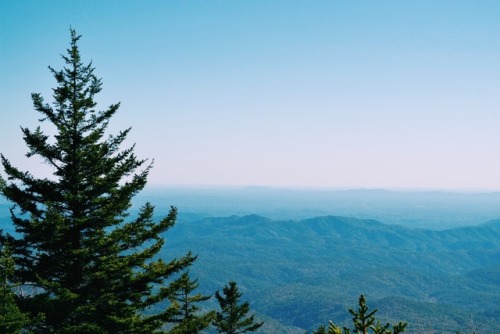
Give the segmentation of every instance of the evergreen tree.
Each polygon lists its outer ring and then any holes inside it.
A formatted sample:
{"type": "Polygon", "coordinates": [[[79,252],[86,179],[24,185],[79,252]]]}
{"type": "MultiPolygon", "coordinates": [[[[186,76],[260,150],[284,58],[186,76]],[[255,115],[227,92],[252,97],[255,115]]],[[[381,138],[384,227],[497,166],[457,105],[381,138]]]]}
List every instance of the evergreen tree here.
{"type": "Polygon", "coordinates": [[[228,286],[223,287],[223,295],[221,295],[218,290],[215,294],[220,306],[222,312],[217,312],[216,317],[213,323],[219,333],[236,334],[255,331],[263,325],[263,322],[257,323],[254,320],[254,315],[246,317],[250,309],[249,302],[240,303],[240,299],[242,295],[238,290],[237,284],[235,282],[231,281],[228,286]]]}
{"type": "MultiPolygon", "coordinates": [[[[354,329],[352,333],[357,334],[366,334],[370,333],[377,334],[398,334],[404,332],[407,325],[406,323],[399,322],[398,324],[391,327],[390,323],[383,324],[374,317],[374,315],[378,310],[369,311],[365,298],[362,294],[359,299],[359,306],[358,310],[349,309],[349,311],[353,316],[354,329]]],[[[350,334],[351,330],[345,327],[341,328],[337,326],[330,320],[327,333],[325,326],[321,326],[312,334],[350,334]]]]}
{"type": "Polygon", "coordinates": [[[95,76],[92,64],[83,65],[77,43],[80,38],[71,28],[71,42],[66,56],[62,56],[66,64],[61,71],[49,68],[58,84],[53,92],[53,105],[46,103],[40,94],[32,94],[33,106],[42,116],[40,123],[47,122],[55,132],[54,136],[46,135],[40,126],[33,130],[21,128],[28,148],[27,157],[38,156],[53,169],[52,177],[38,178],[15,167],[2,154],[1,159],[8,180],[0,181],[2,194],[14,204],[11,215],[17,234],[2,236],[3,241],[11,244],[17,267],[15,276],[25,289],[31,288],[18,303],[21,311],[34,315],[45,314],[45,320],[34,329],[36,333],[121,333],[140,334],[163,333],[162,327],[172,317],[166,310],[156,313],[150,310],[169,298],[172,292],[167,283],[175,273],[185,270],[195,259],[190,252],[181,258],[164,262],[156,256],[164,244],[162,234],[175,224],[177,210],[173,207],[165,218],[158,222],[153,221],[154,206],[149,203],[144,204],[135,218],[128,217],[132,198],[144,188],[151,164],[136,158],[133,146],[126,149],[120,148],[131,128],[105,138],[106,131],[111,117],[118,111],[119,102],[102,111],[96,109],[95,97],[101,90],[102,81],[95,76]]]}
{"type": "Polygon", "coordinates": [[[14,273],[15,268],[14,261],[11,255],[10,248],[6,245],[2,245],[0,252],[0,300],[0,333],[7,334],[19,334],[23,328],[25,328],[28,323],[28,317],[20,311],[15,301],[15,294],[13,290],[14,287],[10,281],[14,273]]]}
{"type": "MultiPolygon", "coordinates": [[[[325,326],[322,325],[317,328],[317,329],[312,332],[312,334],[332,334],[328,332],[327,331],[327,330],[325,326]]],[[[307,334],[307,332],[305,333],[307,334]]]]}
{"type": "Polygon", "coordinates": [[[170,311],[175,314],[174,318],[171,322],[176,323],[170,332],[171,334],[196,334],[208,327],[214,317],[214,312],[210,312],[203,314],[199,313],[200,309],[197,304],[208,300],[212,297],[208,296],[205,296],[199,293],[194,295],[191,293],[199,287],[197,280],[191,280],[187,271],[170,287],[174,290],[170,298],[171,302],[170,311]]]}

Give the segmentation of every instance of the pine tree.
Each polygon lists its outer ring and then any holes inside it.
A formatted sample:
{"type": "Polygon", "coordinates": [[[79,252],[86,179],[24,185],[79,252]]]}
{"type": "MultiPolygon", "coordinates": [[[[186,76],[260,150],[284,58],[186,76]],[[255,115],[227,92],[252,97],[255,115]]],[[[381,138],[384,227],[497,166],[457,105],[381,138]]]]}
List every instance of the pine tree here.
{"type": "MultiPolygon", "coordinates": [[[[312,334],[327,334],[327,333],[326,327],[322,325],[320,325],[317,329],[312,332],[312,334]]],[[[328,333],[328,334],[332,334],[330,333],[328,333]]],[[[336,334],[338,333],[333,333],[336,334]]],[[[307,334],[307,332],[305,333],[307,334]]]]}
{"type": "Polygon", "coordinates": [[[174,319],[170,320],[175,324],[170,333],[175,334],[197,334],[208,327],[214,317],[214,312],[211,312],[200,314],[200,309],[196,304],[209,300],[211,296],[205,296],[199,293],[193,295],[192,292],[198,288],[197,280],[191,280],[189,276],[189,272],[185,272],[171,287],[174,291],[170,299],[172,303],[170,309],[175,315],[174,319]]]}
{"type": "Polygon", "coordinates": [[[263,325],[263,322],[257,323],[254,320],[254,315],[246,317],[250,309],[249,302],[240,303],[240,299],[242,295],[238,290],[237,284],[235,282],[231,281],[228,286],[223,287],[223,295],[221,295],[218,290],[215,294],[221,308],[221,312],[217,312],[216,317],[213,323],[219,333],[236,334],[255,331],[263,325]]]}
{"type": "Polygon", "coordinates": [[[0,252],[0,300],[0,333],[7,334],[19,334],[23,328],[25,328],[29,321],[28,317],[19,310],[15,301],[15,294],[13,290],[14,286],[12,285],[10,280],[14,274],[15,267],[13,259],[8,245],[2,245],[0,252]]]}
{"type": "Polygon", "coordinates": [[[40,125],[34,130],[21,128],[28,148],[27,157],[38,156],[53,169],[52,177],[38,178],[15,167],[2,154],[1,159],[7,178],[0,182],[3,195],[15,205],[10,211],[17,235],[3,235],[2,240],[11,244],[17,267],[15,275],[26,291],[19,303],[21,311],[34,315],[43,313],[46,319],[34,329],[36,333],[124,333],[137,334],[163,333],[162,327],[172,316],[166,311],[155,313],[150,310],[169,298],[172,292],[167,283],[175,273],[185,270],[196,259],[189,253],[180,258],[164,262],[156,256],[164,244],[162,234],[175,224],[177,210],[173,207],[165,218],[158,222],[153,221],[154,206],[149,203],[144,204],[135,218],[128,217],[132,198],[145,187],[151,164],[136,157],[133,146],[122,150],[121,146],[131,128],[105,138],[109,121],[119,108],[119,102],[100,112],[96,108],[95,96],[101,91],[102,81],[95,76],[92,64],[83,65],[77,43],[81,37],[71,28],[71,42],[66,56],[62,56],[66,65],[60,72],[49,67],[57,83],[53,96],[53,105],[46,103],[40,94],[32,94],[34,108],[42,114],[41,123],[48,122],[55,131],[55,136],[46,135],[40,125]]]}
{"type": "Polygon", "coordinates": [[[375,319],[374,314],[378,311],[376,310],[370,311],[366,304],[366,299],[362,294],[359,299],[359,309],[356,311],[350,308],[349,311],[353,316],[352,320],[353,320],[355,331],[353,332],[358,333],[367,334],[372,325],[375,323],[375,319]]]}
{"type": "MultiPolygon", "coordinates": [[[[349,311],[353,317],[352,319],[354,326],[353,334],[366,334],[370,333],[377,334],[398,334],[405,331],[407,324],[402,322],[392,326],[389,323],[383,324],[374,317],[377,310],[369,311],[365,297],[361,295],[358,302],[359,306],[358,310],[349,309],[349,311]]],[[[312,334],[350,334],[351,330],[346,327],[340,328],[331,321],[330,320],[327,333],[325,326],[321,326],[312,334]]]]}

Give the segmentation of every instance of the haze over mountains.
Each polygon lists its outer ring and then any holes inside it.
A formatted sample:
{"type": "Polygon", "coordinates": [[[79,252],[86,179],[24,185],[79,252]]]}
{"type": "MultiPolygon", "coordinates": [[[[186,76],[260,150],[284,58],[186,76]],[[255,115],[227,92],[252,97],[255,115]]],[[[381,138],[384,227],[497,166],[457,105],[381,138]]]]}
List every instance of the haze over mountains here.
{"type": "MultiPolygon", "coordinates": [[[[382,190],[330,190],[254,188],[222,188],[159,188],[149,189],[137,197],[132,212],[146,200],[155,204],[158,217],[166,213],[171,204],[179,208],[179,221],[166,235],[167,242],[161,255],[167,258],[183,255],[188,249],[200,255],[191,272],[199,278],[201,292],[212,294],[230,280],[237,281],[246,299],[250,301],[253,309],[267,323],[261,333],[303,333],[331,320],[346,325],[351,320],[347,309],[355,306],[360,294],[366,294],[370,307],[377,308],[382,321],[407,321],[409,333],[455,333],[458,329],[465,333],[498,333],[500,312],[500,210],[500,193],[399,192],[382,190]]],[[[7,204],[0,202],[0,217],[2,225],[9,231],[7,204]]]]}
{"type": "Polygon", "coordinates": [[[169,188],[152,187],[137,196],[136,203],[140,204],[145,200],[149,200],[160,209],[165,210],[171,205],[177,206],[181,215],[189,219],[214,216],[245,215],[256,214],[274,219],[290,219],[294,220],[329,215],[344,216],[365,219],[375,219],[387,224],[427,228],[436,230],[461,226],[479,225],[490,220],[500,218],[500,192],[476,193],[471,192],[411,191],[397,191],[360,189],[356,190],[335,190],[307,188],[303,189],[270,188],[262,187],[185,187],[169,188]]]}

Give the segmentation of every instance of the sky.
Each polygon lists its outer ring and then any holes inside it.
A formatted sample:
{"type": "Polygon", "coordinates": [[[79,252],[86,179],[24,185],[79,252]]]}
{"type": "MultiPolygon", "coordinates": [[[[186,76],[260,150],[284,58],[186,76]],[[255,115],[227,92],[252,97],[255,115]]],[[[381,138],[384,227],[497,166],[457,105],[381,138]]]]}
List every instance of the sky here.
{"type": "Polygon", "coordinates": [[[49,65],[57,69],[63,66],[61,56],[68,46],[70,26],[83,36],[79,44],[84,62],[92,61],[97,75],[103,79],[103,90],[97,98],[101,110],[120,100],[121,109],[111,122],[110,134],[132,126],[127,145],[136,144],[137,157],[155,159],[148,183],[154,185],[204,185],[352,188],[500,190],[500,2],[494,0],[472,1],[450,0],[347,1],[263,0],[165,1],[93,0],[77,1],[0,0],[0,151],[15,165],[38,176],[51,171],[35,159],[27,159],[20,127],[36,128],[40,116],[32,107],[30,93],[39,91],[49,103],[55,82],[48,69],[49,65]]]}

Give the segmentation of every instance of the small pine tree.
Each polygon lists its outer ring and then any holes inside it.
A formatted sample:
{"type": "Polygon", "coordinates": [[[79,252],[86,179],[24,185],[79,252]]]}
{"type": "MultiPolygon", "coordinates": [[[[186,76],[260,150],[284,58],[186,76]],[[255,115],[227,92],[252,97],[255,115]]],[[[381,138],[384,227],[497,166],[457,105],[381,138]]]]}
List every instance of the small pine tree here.
{"type": "Polygon", "coordinates": [[[133,146],[122,150],[121,146],[131,128],[107,137],[106,133],[111,117],[119,110],[119,102],[102,111],[96,110],[95,96],[101,91],[102,81],[95,76],[92,64],[83,65],[78,46],[79,36],[71,28],[71,43],[66,56],[62,56],[66,64],[62,70],[57,71],[49,67],[57,83],[53,93],[54,104],[45,103],[40,94],[32,94],[34,108],[42,114],[41,122],[48,122],[55,132],[54,136],[46,135],[40,126],[33,130],[22,128],[24,140],[28,148],[28,157],[39,156],[52,170],[52,177],[38,178],[15,167],[1,154],[1,160],[8,180],[0,180],[2,194],[15,205],[10,214],[16,230],[16,235],[2,235],[0,241],[10,243],[17,266],[15,276],[24,288],[33,287],[18,302],[20,310],[32,316],[44,313],[44,320],[33,330],[38,334],[48,333],[55,334],[109,334],[113,333],[144,334],[163,333],[163,326],[172,316],[166,311],[153,314],[144,312],[167,300],[172,292],[166,285],[173,275],[188,268],[195,259],[190,253],[181,258],[165,262],[157,257],[164,243],[163,233],[175,224],[177,211],[173,206],[167,217],[159,221],[153,221],[154,206],[149,203],[144,204],[135,218],[129,217],[132,198],[145,187],[151,165],[135,157],[133,146]]]}
{"type": "Polygon", "coordinates": [[[196,304],[209,300],[212,296],[205,296],[199,293],[193,295],[192,292],[197,289],[199,285],[196,280],[191,280],[189,276],[189,272],[186,272],[177,280],[171,285],[173,292],[170,298],[171,304],[169,308],[169,313],[174,314],[173,318],[169,321],[175,324],[169,333],[174,334],[197,334],[208,327],[214,317],[215,313],[211,312],[200,314],[200,309],[196,304]]]}
{"type": "MultiPolygon", "coordinates": [[[[349,309],[349,311],[353,317],[354,330],[353,331],[354,334],[366,334],[370,333],[377,334],[398,334],[404,332],[407,325],[407,323],[400,322],[396,325],[391,326],[388,322],[384,325],[379,322],[374,316],[377,310],[369,311],[365,298],[362,294],[359,299],[359,306],[358,310],[349,309]]],[[[327,334],[350,334],[351,330],[345,327],[341,328],[337,326],[330,320],[327,334]]],[[[320,326],[313,334],[326,334],[326,329],[324,326],[320,326]]]]}
{"type": "Polygon", "coordinates": [[[236,334],[255,331],[263,325],[263,322],[257,323],[254,320],[254,315],[246,317],[250,309],[249,302],[240,303],[240,299],[242,295],[238,290],[237,284],[235,282],[231,281],[228,286],[223,287],[223,295],[221,295],[218,290],[215,294],[220,306],[221,312],[217,312],[216,318],[213,323],[219,333],[236,334]]]}
{"type": "Polygon", "coordinates": [[[25,328],[28,323],[28,317],[20,311],[15,301],[15,294],[10,280],[14,274],[15,265],[8,245],[3,245],[0,250],[0,298],[0,333],[7,334],[19,334],[23,328],[25,328]]]}
{"type": "MultiPolygon", "coordinates": [[[[312,334],[327,334],[327,330],[325,326],[321,325],[317,328],[317,329],[312,332],[312,334]]],[[[307,332],[305,333],[307,334],[307,332]]]]}

